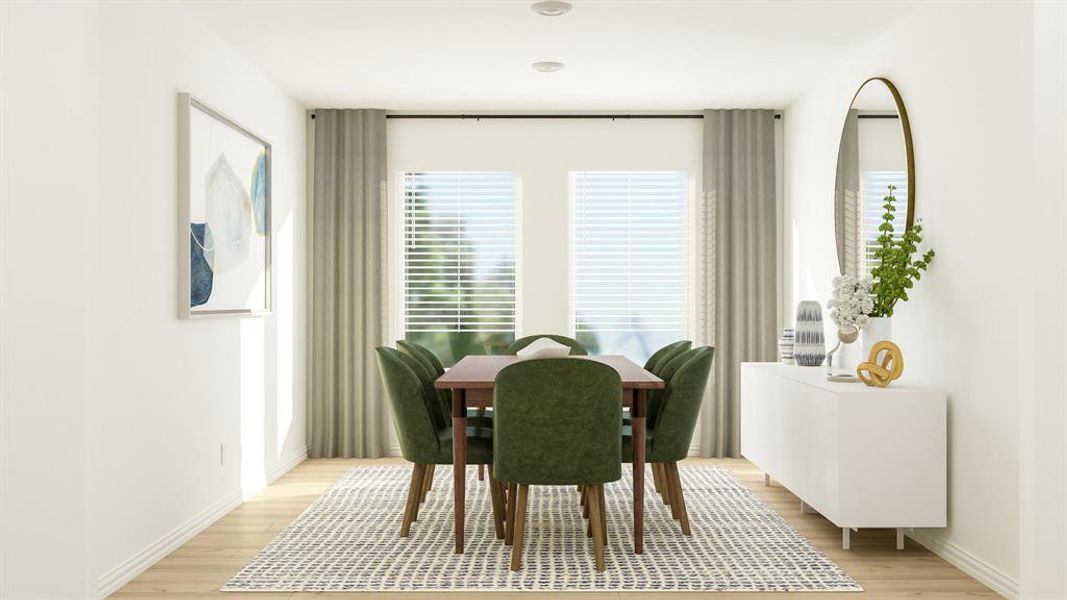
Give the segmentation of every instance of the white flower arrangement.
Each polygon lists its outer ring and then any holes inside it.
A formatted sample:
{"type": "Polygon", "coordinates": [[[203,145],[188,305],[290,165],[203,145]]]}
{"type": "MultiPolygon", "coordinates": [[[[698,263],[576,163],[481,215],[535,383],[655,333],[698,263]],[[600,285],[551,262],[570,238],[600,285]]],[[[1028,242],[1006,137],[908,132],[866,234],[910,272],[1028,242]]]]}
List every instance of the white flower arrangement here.
{"type": "Polygon", "coordinates": [[[874,307],[874,300],[872,296],[873,280],[869,276],[858,279],[851,275],[843,275],[834,278],[832,296],[827,305],[830,310],[830,318],[837,325],[840,332],[850,334],[866,327],[870,321],[870,315],[874,307]]]}

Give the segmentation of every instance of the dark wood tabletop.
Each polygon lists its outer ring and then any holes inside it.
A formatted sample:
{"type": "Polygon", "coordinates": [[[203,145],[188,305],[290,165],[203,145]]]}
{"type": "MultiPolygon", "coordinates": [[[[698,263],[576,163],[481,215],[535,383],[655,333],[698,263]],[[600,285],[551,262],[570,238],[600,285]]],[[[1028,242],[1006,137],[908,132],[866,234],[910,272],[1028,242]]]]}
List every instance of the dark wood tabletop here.
{"type": "MultiPolygon", "coordinates": [[[[493,389],[497,374],[505,367],[520,361],[515,355],[473,355],[464,357],[435,381],[434,387],[438,389],[493,389]]],[[[622,387],[629,389],[663,389],[665,384],[662,380],[624,356],[610,355],[601,356],[569,356],[565,359],[593,360],[614,367],[622,379],[622,387]]]]}

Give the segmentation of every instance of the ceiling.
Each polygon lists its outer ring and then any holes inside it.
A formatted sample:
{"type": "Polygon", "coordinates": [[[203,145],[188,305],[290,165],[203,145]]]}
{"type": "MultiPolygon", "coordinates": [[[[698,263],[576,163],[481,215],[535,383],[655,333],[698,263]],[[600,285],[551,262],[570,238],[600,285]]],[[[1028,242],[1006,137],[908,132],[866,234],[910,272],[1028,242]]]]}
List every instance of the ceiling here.
{"type": "Polygon", "coordinates": [[[488,111],[493,110],[689,110],[712,107],[782,107],[886,29],[911,8],[912,2],[770,1],[620,1],[574,0],[571,13],[556,18],[534,14],[528,1],[497,0],[285,1],[185,0],[190,10],[307,107],[372,107],[396,110],[488,111]],[[563,61],[567,68],[557,73],[535,72],[529,65],[537,61],[563,61]]]}

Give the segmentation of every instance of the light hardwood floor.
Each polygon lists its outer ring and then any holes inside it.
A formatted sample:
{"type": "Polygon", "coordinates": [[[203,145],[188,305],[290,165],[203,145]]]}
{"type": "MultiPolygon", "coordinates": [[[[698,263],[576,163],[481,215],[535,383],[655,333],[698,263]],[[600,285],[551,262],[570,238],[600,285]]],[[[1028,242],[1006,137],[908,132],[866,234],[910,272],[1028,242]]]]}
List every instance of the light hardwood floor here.
{"type": "MultiPolygon", "coordinates": [[[[382,598],[386,600],[483,598],[487,600],[537,600],[541,598],[572,598],[576,600],[664,600],[675,597],[693,598],[704,597],[713,600],[762,600],[789,596],[781,593],[543,593],[223,593],[216,590],[350,467],[363,464],[400,463],[399,459],[374,460],[311,460],[304,462],[255,497],[241,505],[111,596],[121,600],[226,598],[230,600],[282,600],[382,598]]],[[[840,530],[817,514],[801,514],[797,498],[777,484],[765,488],[762,475],[750,462],[737,459],[688,459],[684,464],[713,464],[727,468],[855,580],[866,590],[862,594],[836,593],[797,593],[803,600],[841,600],[854,597],[866,599],[928,598],[942,600],[966,598],[999,598],[997,594],[910,540],[903,551],[894,550],[894,533],[890,530],[863,530],[852,534],[852,550],[843,552],[840,547],[840,530]]],[[[662,509],[657,502],[645,510],[662,509]]]]}

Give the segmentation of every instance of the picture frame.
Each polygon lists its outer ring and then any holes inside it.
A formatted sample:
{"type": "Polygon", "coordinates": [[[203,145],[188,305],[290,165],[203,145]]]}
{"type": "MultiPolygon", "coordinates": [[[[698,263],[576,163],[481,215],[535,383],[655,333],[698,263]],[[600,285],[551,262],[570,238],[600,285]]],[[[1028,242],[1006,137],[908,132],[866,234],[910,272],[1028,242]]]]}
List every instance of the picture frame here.
{"type": "Polygon", "coordinates": [[[178,93],[178,201],[179,277],[178,312],[181,319],[263,316],[272,312],[273,289],[271,190],[272,146],[265,139],[188,93],[178,93]]]}

